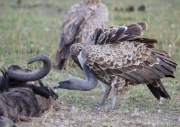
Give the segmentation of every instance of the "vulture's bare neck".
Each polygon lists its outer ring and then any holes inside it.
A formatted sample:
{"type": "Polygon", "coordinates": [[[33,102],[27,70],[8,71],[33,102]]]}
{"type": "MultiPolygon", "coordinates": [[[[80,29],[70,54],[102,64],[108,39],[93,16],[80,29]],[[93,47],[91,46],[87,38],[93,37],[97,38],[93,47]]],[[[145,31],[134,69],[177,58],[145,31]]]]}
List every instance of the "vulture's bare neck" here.
{"type": "Polygon", "coordinates": [[[61,88],[71,90],[77,90],[84,91],[88,91],[96,87],[98,82],[97,78],[96,77],[93,73],[88,66],[84,65],[83,68],[84,71],[86,76],[86,80],[84,80],[80,78],[73,77],[61,82],[60,83],[58,88],[61,88]]]}
{"type": "Polygon", "coordinates": [[[88,5],[95,5],[100,3],[102,1],[100,0],[84,0],[84,3],[88,5]]]}

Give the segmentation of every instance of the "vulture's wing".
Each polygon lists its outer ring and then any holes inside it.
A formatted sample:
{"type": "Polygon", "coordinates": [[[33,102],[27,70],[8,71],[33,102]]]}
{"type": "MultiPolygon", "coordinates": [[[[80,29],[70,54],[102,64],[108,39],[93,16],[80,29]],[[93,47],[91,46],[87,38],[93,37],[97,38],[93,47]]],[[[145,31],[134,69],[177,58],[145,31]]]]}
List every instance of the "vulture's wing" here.
{"type": "Polygon", "coordinates": [[[134,39],[137,41],[129,41],[117,42],[112,44],[96,45],[90,45],[85,47],[82,51],[82,56],[85,62],[92,70],[94,72],[97,74],[102,72],[103,73],[104,72],[110,75],[115,75],[123,78],[135,83],[150,83],[154,81],[155,80],[160,79],[164,77],[173,77],[173,75],[176,69],[176,63],[169,57],[168,53],[164,51],[151,48],[147,48],[158,41],[153,39],[149,39],[145,38],[147,39],[134,39]]]}
{"type": "Polygon", "coordinates": [[[93,44],[97,45],[108,44],[116,43],[124,41],[131,40],[135,39],[141,36],[142,36],[143,32],[144,29],[145,31],[148,27],[147,23],[143,22],[140,22],[136,24],[132,24],[127,26],[120,26],[120,27],[118,26],[112,27],[108,29],[97,28],[94,33],[89,39],[88,43],[86,44],[93,44]]]}
{"type": "Polygon", "coordinates": [[[85,42],[89,35],[91,35],[97,27],[101,27],[103,28],[107,26],[108,18],[108,11],[107,7],[103,4],[101,4],[90,6],[86,4],[82,3],[83,4],[77,4],[73,6],[66,16],[64,21],[62,25],[62,31],[60,40],[57,53],[56,56],[56,63],[55,61],[56,66],[60,69],[62,69],[64,63],[68,57],[69,53],[70,46],[74,43],[80,43],[85,42]]]}
{"type": "Polygon", "coordinates": [[[147,24],[143,22],[140,23],[133,24],[116,28],[115,27],[104,30],[100,29],[96,29],[95,33],[92,38],[95,45],[88,45],[82,49],[82,55],[85,62],[94,72],[110,74],[111,75],[116,75],[136,83],[141,83],[150,82],[156,79],[161,78],[167,75],[173,75],[175,63],[171,60],[166,52],[154,49],[148,48],[149,47],[154,47],[154,45],[158,41],[154,39],[141,38],[137,38],[142,35],[143,30],[147,29],[147,24]],[[173,67],[168,70],[168,68],[165,63],[166,61],[168,64],[172,63],[173,67]],[[163,67],[165,69],[159,70],[157,68],[163,67]]]}
{"type": "Polygon", "coordinates": [[[77,33],[78,29],[83,22],[89,17],[89,15],[85,15],[86,13],[86,11],[85,6],[80,5],[82,4],[74,4],[76,5],[72,6],[68,13],[66,14],[65,18],[61,27],[61,36],[59,45],[59,49],[57,50],[61,51],[64,45],[68,45],[74,42],[71,42],[74,40],[75,36],[77,33]]]}
{"type": "Polygon", "coordinates": [[[170,98],[162,83],[160,79],[164,77],[173,77],[177,65],[169,56],[167,52],[160,50],[154,48],[156,42],[158,41],[154,39],[142,38],[137,38],[142,35],[142,32],[147,24],[143,23],[139,24],[133,24],[126,27],[120,27],[117,29],[112,28],[102,31],[102,29],[97,29],[93,37],[92,36],[92,41],[95,45],[87,45],[82,49],[81,53],[82,57],[82,61],[88,66],[89,66],[94,73],[100,80],[105,82],[109,82],[110,78],[116,76],[123,78],[130,82],[131,84],[135,84],[146,83],[149,88],[153,94],[158,100],[161,97],[170,98]],[[105,78],[109,75],[109,79],[105,78]]]}
{"type": "MultiPolygon", "coordinates": [[[[84,46],[88,46],[94,44],[92,45],[103,45],[119,43],[120,42],[129,40],[129,42],[132,41],[137,41],[141,43],[145,43],[147,47],[154,47],[155,43],[157,43],[157,40],[153,39],[139,38],[137,38],[143,34],[142,31],[147,29],[148,27],[147,23],[143,22],[140,22],[140,23],[128,25],[129,26],[112,27],[108,29],[97,28],[92,36],[89,37],[89,39],[85,45],[79,44],[73,44],[71,47],[71,55],[75,63],[76,63],[81,67],[79,62],[77,58],[77,57],[79,53],[84,47],[84,46]]],[[[95,47],[97,46],[93,46],[95,47]]]]}
{"type": "Polygon", "coordinates": [[[73,6],[72,6],[70,10],[65,17],[64,21],[61,27],[61,37],[59,43],[57,52],[56,57],[56,66],[63,66],[64,62],[66,62],[62,60],[67,59],[69,53],[69,49],[74,40],[80,26],[85,20],[89,15],[85,15],[86,11],[84,9],[83,11],[84,7],[85,6],[81,6],[81,4],[77,4],[73,6]],[[61,63],[62,65],[60,65],[61,63]]]}

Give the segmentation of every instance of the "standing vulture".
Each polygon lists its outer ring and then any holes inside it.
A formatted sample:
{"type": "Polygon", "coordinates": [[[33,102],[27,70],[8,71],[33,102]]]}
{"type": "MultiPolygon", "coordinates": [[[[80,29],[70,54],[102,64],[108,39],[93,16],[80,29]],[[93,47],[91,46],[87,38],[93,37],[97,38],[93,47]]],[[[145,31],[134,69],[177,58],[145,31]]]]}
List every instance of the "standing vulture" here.
{"type": "Polygon", "coordinates": [[[108,10],[106,6],[100,2],[102,0],[85,0],[81,3],[80,3],[73,5],[65,17],[64,21],[61,27],[61,34],[59,43],[56,55],[55,61],[55,65],[57,69],[62,69],[65,63],[68,58],[70,50],[70,46],[75,43],[84,43],[89,36],[90,35],[92,34],[97,27],[101,27],[104,28],[107,26],[109,17],[108,10]]]}
{"type": "Polygon", "coordinates": [[[140,23],[128,25],[129,26],[113,27],[106,29],[97,28],[94,34],[90,38],[86,44],[82,44],[78,43],[71,46],[71,54],[73,59],[77,63],[82,67],[84,72],[86,76],[86,80],[81,79],[73,77],[60,82],[58,84],[55,88],[62,88],[72,90],[76,90],[87,91],[95,88],[99,80],[104,83],[103,87],[105,93],[101,104],[99,105],[104,105],[107,98],[109,94],[112,88],[113,94],[112,101],[110,106],[113,108],[115,107],[115,102],[118,91],[125,92],[128,86],[129,85],[146,84],[152,93],[158,100],[162,97],[166,98],[170,98],[170,97],[163,84],[161,81],[161,78],[168,77],[174,78],[174,73],[176,69],[177,64],[170,58],[167,52],[155,48],[155,44],[158,40],[145,38],[140,38],[143,30],[147,29],[147,24],[141,21],[140,23]]]}

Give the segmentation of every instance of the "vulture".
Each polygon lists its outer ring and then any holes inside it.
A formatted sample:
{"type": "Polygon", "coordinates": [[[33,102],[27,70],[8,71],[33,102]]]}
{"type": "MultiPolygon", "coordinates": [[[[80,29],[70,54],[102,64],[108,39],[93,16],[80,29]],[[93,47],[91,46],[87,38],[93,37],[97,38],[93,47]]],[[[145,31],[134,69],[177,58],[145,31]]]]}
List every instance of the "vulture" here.
{"type": "Polygon", "coordinates": [[[46,86],[42,83],[40,79],[44,77],[50,72],[51,68],[51,61],[46,55],[40,54],[31,60],[29,63],[30,64],[37,61],[42,61],[43,63],[43,67],[39,70],[32,72],[28,69],[25,69],[17,65],[12,65],[6,70],[0,69],[2,76],[0,76],[0,115],[1,117],[6,119],[2,119],[2,123],[7,123],[6,117],[7,118],[8,118],[15,122],[20,120],[22,119],[23,120],[29,117],[37,117],[50,108],[58,97],[58,95],[50,88],[46,86]]]}
{"type": "MultiPolygon", "coordinates": [[[[98,27],[106,28],[108,23],[109,15],[106,5],[102,4],[101,1],[102,0],[84,0],[83,2],[73,5],[69,11],[66,15],[63,23],[61,27],[61,33],[58,47],[55,60],[55,65],[58,70],[61,70],[64,66],[67,59],[69,58],[70,46],[75,43],[84,43],[89,36],[90,35],[94,32],[94,30],[98,27]]],[[[68,60],[67,62],[66,66],[68,64],[68,60]]]]}
{"type": "Polygon", "coordinates": [[[124,93],[128,90],[128,86],[131,85],[146,84],[152,93],[159,101],[161,97],[171,99],[163,84],[161,79],[165,77],[169,77],[174,78],[174,73],[176,69],[177,64],[172,60],[166,51],[160,50],[155,48],[155,45],[158,41],[154,39],[142,38],[143,30],[147,29],[148,25],[144,22],[140,22],[138,23],[132,24],[125,26],[115,27],[111,27],[108,29],[97,28],[92,36],[89,38],[85,44],[77,43],[72,45],[70,51],[73,59],[83,70],[86,76],[86,80],[74,77],[58,82],[57,86],[54,87],[55,89],[60,88],[74,90],[88,91],[96,87],[99,79],[103,84],[104,96],[100,105],[100,106],[104,106],[111,89],[113,93],[110,108],[114,108],[115,106],[116,96],[119,91],[124,93]]]}

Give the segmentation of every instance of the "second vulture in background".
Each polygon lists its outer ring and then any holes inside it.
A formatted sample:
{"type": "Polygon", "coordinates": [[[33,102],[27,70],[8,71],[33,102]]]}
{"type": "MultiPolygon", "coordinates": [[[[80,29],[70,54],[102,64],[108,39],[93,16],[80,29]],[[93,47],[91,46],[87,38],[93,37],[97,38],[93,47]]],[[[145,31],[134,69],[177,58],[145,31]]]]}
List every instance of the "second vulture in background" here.
{"type": "Polygon", "coordinates": [[[105,93],[101,104],[99,105],[104,105],[111,89],[113,91],[113,95],[111,104],[111,108],[114,108],[115,104],[116,96],[118,91],[125,92],[127,89],[128,85],[146,84],[152,93],[158,100],[162,97],[166,98],[170,98],[170,97],[163,84],[161,81],[162,78],[167,77],[173,77],[177,64],[169,57],[168,53],[162,50],[155,49],[155,45],[158,41],[154,39],[143,38],[139,38],[142,34],[143,30],[147,29],[147,24],[141,21],[140,23],[128,25],[129,26],[113,27],[106,29],[97,28],[93,36],[89,38],[86,44],[82,44],[78,43],[71,46],[71,53],[72,57],[77,64],[82,68],[86,76],[86,80],[81,79],[73,77],[63,81],[59,82],[55,88],[62,88],[72,90],[76,90],[87,91],[92,89],[96,87],[98,80],[102,81],[104,83],[103,88],[105,93]]]}
{"type": "Polygon", "coordinates": [[[90,35],[92,34],[97,27],[101,27],[103,28],[107,27],[109,16],[108,10],[106,6],[100,2],[102,0],[85,0],[81,3],[80,3],[73,5],[65,17],[64,21],[61,27],[61,32],[60,39],[57,51],[55,60],[55,64],[56,68],[60,70],[61,69],[63,68],[65,63],[68,58],[70,50],[70,46],[75,43],[84,43],[89,36],[90,35]]]}

